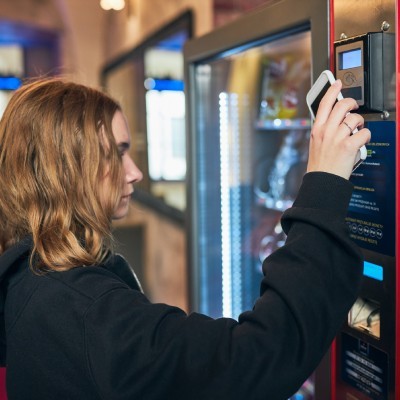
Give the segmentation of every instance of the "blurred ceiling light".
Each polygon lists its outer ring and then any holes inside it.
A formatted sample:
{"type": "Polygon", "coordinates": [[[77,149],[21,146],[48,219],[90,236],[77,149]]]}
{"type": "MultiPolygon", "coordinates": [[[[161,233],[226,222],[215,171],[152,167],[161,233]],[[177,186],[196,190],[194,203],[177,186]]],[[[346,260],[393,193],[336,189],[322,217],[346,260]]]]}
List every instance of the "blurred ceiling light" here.
{"type": "Polygon", "coordinates": [[[125,6],[125,0],[100,0],[100,4],[103,9],[105,10],[109,10],[113,9],[118,11],[123,9],[125,6]]]}

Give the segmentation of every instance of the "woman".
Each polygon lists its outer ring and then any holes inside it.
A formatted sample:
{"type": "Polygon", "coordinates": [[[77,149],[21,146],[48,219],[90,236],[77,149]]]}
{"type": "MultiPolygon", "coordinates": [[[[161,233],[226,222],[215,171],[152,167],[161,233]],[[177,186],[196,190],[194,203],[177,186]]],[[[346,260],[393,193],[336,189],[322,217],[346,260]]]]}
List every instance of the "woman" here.
{"type": "Polygon", "coordinates": [[[364,119],[357,114],[346,114],[357,106],[354,100],[346,99],[333,106],[341,86],[340,81],[333,85],[322,101],[311,136],[308,170],[294,206],[284,214],[282,221],[287,237],[286,245],[266,259],[263,266],[265,276],[261,284],[261,294],[253,310],[242,314],[237,321],[225,318],[215,320],[195,313],[188,315],[174,307],[149,302],[124,259],[112,253],[111,220],[126,215],[134,183],[140,181],[142,175],[128,154],[130,140],[126,121],[119,106],[105,94],[81,85],[52,79],[35,82],[20,88],[13,96],[0,123],[0,218],[1,360],[7,367],[7,390],[10,399],[285,399],[294,393],[315,368],[326,351],[355,299],[361,279],[362,262],[359,251],[349,238],[344,220],[352,188],[348,181],[358,149],[369,141],[370,131],[361,128],[364,119]],[[361,130],[351,137],[347,124],[361,130]]]}

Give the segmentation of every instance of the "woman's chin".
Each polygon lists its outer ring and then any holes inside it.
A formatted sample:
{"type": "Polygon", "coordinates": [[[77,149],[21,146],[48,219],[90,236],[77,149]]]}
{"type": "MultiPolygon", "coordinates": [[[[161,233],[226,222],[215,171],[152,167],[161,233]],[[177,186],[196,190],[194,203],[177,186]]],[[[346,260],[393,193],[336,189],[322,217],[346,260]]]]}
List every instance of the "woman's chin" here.
{"type": "Polygon", "coordinates": [[[128,198],[122,198],[119,205],[115,211],[112,217],[113,220],[116,220],[124,218],[128,213],[129,209],[130,199],[128,198]]]}

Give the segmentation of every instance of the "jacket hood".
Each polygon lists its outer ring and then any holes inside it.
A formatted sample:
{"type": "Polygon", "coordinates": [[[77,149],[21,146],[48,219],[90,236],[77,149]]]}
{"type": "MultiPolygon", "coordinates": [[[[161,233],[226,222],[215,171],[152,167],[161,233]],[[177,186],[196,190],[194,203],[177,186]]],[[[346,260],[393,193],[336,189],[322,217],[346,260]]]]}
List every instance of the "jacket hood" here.
{"type": "MultiPolygon", "coordinates": [[[[9,283],[13,278],[18,279],[17,275],[27,268],[27,261],[33,247],[33,240],[31,236],[27,236],[22,240],[5,251],[0,257],[0,365],[5,365],[6,351],[5,316],[4,317],[5,304],[9,283]]],[[[127,261],[120,254],[115,254],[107,258],[101,266],[111,272],[132,289],[143,292],[138,279],[127,261]]]]}
{"type": "Polygon", "coordinates": [[[7,282],[13,274],[18,269],[17,267],[21,262],[24,259],[29,255],[33,243],[31,237],[27,237],[22,240],[5,251],[0,257],[0,365],[5,365],[6,345],[4,311],[5,301],[7,294],[7,282]]]}

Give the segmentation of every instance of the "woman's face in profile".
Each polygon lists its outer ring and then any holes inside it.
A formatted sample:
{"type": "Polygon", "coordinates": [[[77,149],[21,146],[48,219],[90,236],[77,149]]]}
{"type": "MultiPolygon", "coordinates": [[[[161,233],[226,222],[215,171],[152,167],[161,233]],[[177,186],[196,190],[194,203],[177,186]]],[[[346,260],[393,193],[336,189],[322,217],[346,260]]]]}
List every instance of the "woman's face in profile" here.
{"type": "Polygon", "coordinates": [[[120,200],[113,214],[113,219],[119,219],[125,217],[128,211],[131,196],[134,190],[132,183],[142,181],[143,175],[132,159],[129,152],[130,144],[130,134],[126,118],[121,111],[117,111],[114,116],[112,122],[112,131],[121,156],[124,173],[124,181],[122,193],[120,200]]]}

